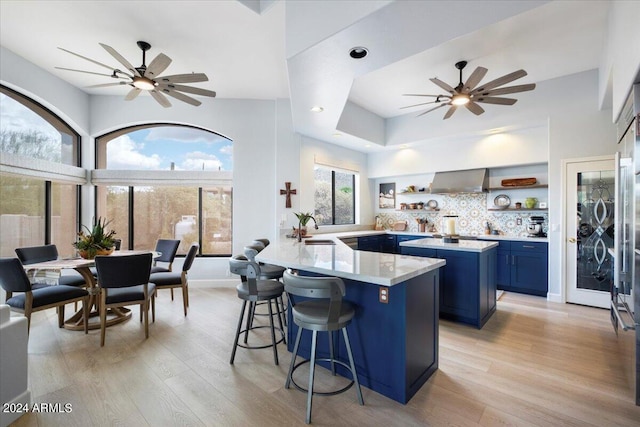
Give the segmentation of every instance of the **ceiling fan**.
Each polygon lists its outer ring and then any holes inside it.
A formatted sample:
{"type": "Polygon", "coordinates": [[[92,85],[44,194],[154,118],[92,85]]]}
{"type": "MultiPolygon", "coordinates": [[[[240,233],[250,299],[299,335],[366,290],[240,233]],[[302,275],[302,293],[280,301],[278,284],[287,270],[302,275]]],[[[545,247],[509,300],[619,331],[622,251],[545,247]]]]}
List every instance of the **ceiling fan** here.
{"type": "Polygon", "coordinates": [[[528,75],[525,71],[521,69],[479,86],[478,85],[488,70],[483,67],[477,67],[464,84],[462,80],[462,72],[468,61],[459,61],[455,65],[460,74],[460,82],[455,88],[436,78],[429,79],[434,83],[447,92],[447,94],[436,95],[420,94],[406,94],[402,96],[413,96],[432,97],[437,99],[433,101],[401,107],[402,109],[431,104],[440,104],[435,107],[420,113],[418,117],[445,106],[450,106],[442,119],[449,119],[458,107],[463,105],[474,114],[479,115],[486,111],[477,103],[483,103],[505,105],[512,105],[518,100],[513,98],[502,98],[496,96],[533,90],[536,85],[532,84],[519,85],[499,88],[501,86],[528,75]]]}
{"type": "Polygon", "coordinates": [[[154,58],[149,65],[146,65],[146,52],[152,47],[148,42],[138,41],[137,45],[142,51],[142,65],[135,67],[114,49],[106,44],[98,43],[124,67],[124,71],[102,63],[60,47],[59,49],[110,70],[111,74],[102,73],[59,67],[54,67],[58,69],[110,77],[121,81],[87,86],[93,88],[126,85],[133,87],[125,97],[127,101],[135,99],[141,92],[146,91],[161,105],[166,108],[172,106],[165,94],[194,106],[202,105],[200,101],[182,92],[211,97],[216,97],[216,92],[204,89],[184,85],[180,83],[192,83],[208,81],[208,77],[203,73],[180,74],[164,76],[159,76],[165,71],[172,61],[169,57],[161,53],[154,58]]]}

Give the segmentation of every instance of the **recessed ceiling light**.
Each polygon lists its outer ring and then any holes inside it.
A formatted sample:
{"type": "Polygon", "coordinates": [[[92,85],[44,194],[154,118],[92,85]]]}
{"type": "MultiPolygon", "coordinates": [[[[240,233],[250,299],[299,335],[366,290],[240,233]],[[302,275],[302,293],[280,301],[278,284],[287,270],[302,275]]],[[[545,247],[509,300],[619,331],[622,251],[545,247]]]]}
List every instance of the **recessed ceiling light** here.
{"type": "Polygon", "coordinates": [[[367,48],[363,47],[355,47],[351,49],[349,54],[351,58],[357,59],[361,59],[367,56],[368,52],[367,48]]]}
{"type": "Polygon", "coordinates": [[[370,148],[371,146],[371,144],[367,144],[366,143],[365,148],[370,148]]]}
{"type": "Polygon", "coordinates": [[[341,137],[342,135],[341,133],[335,132],[337,133],[333,133],[333,137],[341,137]]]}
{"type": "Polygon", "coordinates": [[[324,111],[324,108],[320,106],[314,106],[309,110],[312,112],[319,113],[324,111]]]}
{"type": "Polygon", "coordinates": [[[402,144],[401,143],[400,148],[404,148],[402,149],[407,148],[408,148],[408,145],[406,144],[402,144]]]}

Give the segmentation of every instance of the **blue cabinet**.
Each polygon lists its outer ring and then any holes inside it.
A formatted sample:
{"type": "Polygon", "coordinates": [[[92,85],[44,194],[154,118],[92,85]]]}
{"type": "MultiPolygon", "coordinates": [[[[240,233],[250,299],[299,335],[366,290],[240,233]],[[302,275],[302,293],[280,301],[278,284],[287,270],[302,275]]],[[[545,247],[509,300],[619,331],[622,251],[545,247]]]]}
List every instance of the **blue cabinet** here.
{"type": "Polygon", "coordinates": [[[440,269],[440,317],[472,325],[481,328],[496,310],[496,264],[497,250],[493,248],[483,252],[472,252],[438,249],[406,247],[401,247],[402,254],[444,259],[446,260],[446,265],[440,269]]]}
{"type": "Polygon", "coordinates": [[[395,253],[396,247],[396,236],[391,234],[379,234],[381,235],[364,236],[358,238],[358,250],[367,251],[381,252],[386,253],[395,253]]]}
{"type": "Polygon", "coordinates": [[[499,241],[498,255],[497,276],[498,289],[540,296],[546,296],[548,291],[548,244],[545,242],[511,241],[499,241]]]}
{"type": "Polygon", "coordinates": [[[396,242],[395,253],[397,254],[401,254],[402,250],[399,243],[411,240],[415,240],[425,238],[428,236],[420,235],[396,235],[396,242]]]}

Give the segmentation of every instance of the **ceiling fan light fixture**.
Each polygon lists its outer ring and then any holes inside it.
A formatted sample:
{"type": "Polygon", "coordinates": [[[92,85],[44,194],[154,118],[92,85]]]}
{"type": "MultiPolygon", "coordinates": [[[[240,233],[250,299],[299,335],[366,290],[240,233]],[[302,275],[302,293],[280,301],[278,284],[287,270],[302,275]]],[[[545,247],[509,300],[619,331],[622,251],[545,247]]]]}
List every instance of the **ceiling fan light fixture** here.
{"type": "Polygon", "coordinates": [[[470,100],[469,96],[465,94],[455,94],[457,95],[453,95],[451,102],[453,105],[460,106],[467,104],[470,100]]]}
{"type": "Polygon", "coordinates": [[[143,90],[147,90],[147,91],[155,89],[156,85],[154,81],[149,79],[145,77],[134,77],[133,80],[132,84],[137,88],[143,90]]]}

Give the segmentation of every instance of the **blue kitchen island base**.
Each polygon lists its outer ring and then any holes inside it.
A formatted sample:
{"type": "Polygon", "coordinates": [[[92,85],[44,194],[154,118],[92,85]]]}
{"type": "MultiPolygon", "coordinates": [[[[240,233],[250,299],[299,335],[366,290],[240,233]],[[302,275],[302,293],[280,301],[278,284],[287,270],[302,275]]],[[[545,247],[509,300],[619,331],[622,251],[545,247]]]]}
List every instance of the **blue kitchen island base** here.
{"type": "MultiPolygon", "coordinates": [[[[346,295],[344,299],[351,302],[357,307],[354,319],[348,330],[359,381],[364,386],[401,403],[406,404],[438,368],[439,286],[439,268],[389,287],[343,278],[346,286],[346,295]],[[387,303],[380,301],[380,290],[388,290],[387,303]]],[[[340,333],[333,333],[335,357],[348,364],[346,349],[340,333]]],[[[318,335],[317,358],[329,358],[328,333],[322,333],[318,335]]],[[[298,355],[306,359],[310,359],[310,332],[304,330],[298,355]]],[[[289,312],[288,333],[288,349],[292,352],[297,328],[289,312]]],[[[349,371],[338,365],[336,371],[341,375],[351,379],[349,371]]],[[[321,276],[315,273],[300,271],[302,275],[321,276]]]]}

